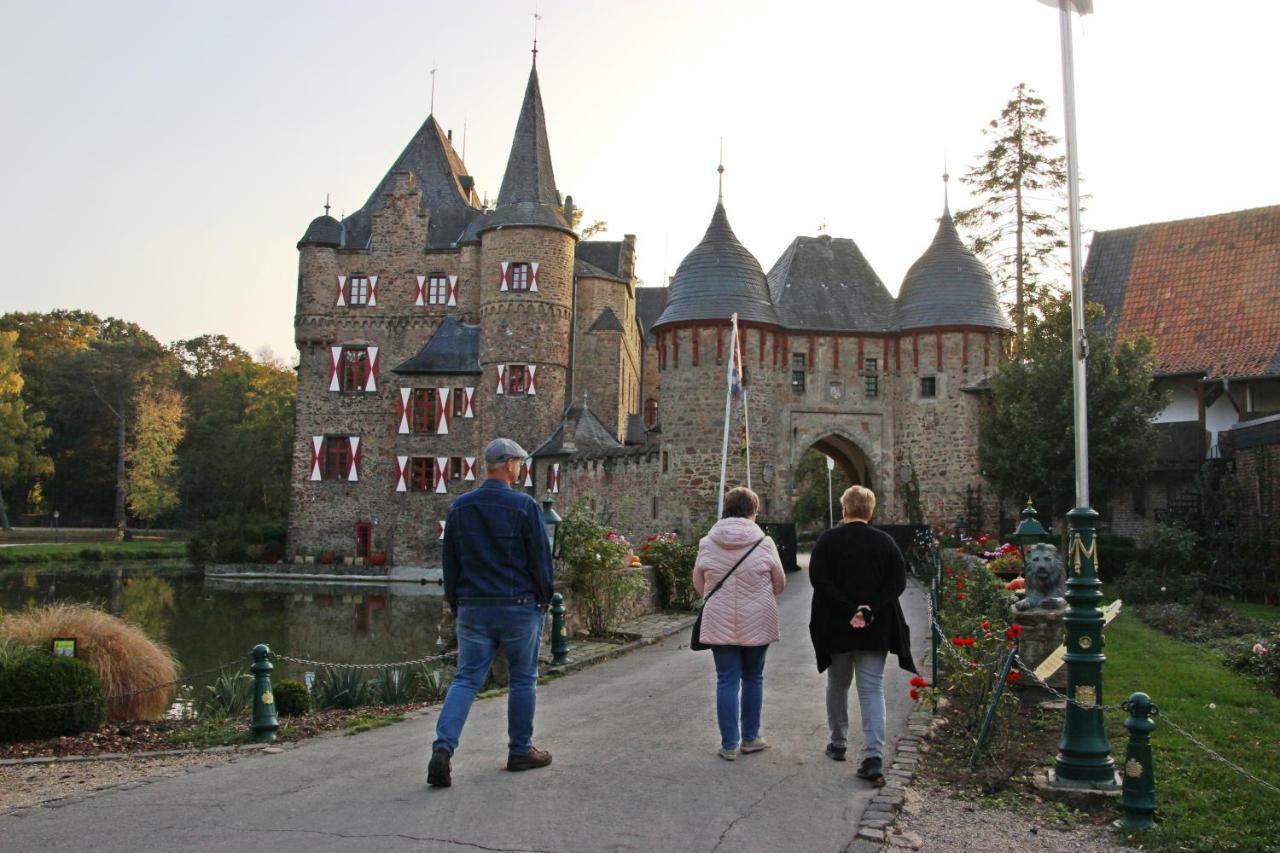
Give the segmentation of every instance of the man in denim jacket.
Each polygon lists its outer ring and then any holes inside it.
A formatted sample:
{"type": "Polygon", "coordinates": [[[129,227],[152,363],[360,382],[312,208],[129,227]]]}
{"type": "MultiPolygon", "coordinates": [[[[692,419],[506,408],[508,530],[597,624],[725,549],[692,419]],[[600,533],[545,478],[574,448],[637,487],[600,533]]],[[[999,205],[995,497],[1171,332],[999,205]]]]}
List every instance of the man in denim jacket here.
{"type": "Polygon", "coordinates": [[[455,500],[447,517],[443,553],[445,597],[457,620],[458,667],[437,721],[436,737],[428,770],[428,785],[435,787],[451,786],[451,761],[475,695],[482,687],[500,644],[505,650],[509,672],[508,705],[509,754],[506,769],[514,772],[549,766],[552,754],[532,746],[538,655],[542,628],[553,587],[552,557],[541,510],[533,498],[513,488],[527,454],[515,441],[503,438],[492,440],[483,453],[488,477],[479,487],[455,500]]]}

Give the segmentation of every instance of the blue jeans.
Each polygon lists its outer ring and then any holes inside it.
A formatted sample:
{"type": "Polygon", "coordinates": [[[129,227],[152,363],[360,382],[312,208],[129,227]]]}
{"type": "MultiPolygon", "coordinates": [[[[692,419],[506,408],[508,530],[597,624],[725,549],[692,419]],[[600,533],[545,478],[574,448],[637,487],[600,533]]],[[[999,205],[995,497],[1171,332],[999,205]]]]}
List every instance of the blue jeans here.
{"type": "Polygon", "coordinates": [[[462,606],[457,610],[458,667],[438,718],[433,750],[443,748],[452,755],[456,749],[470,709],[476,695],[482,688],[500,645],[504,648],[509,670],[508,703],[508,730],[510,755],[525,756],[532,746],[533,720],[535,711],[538,653],[544,618],[542,611],[533,605],[501,606],[462,606]]]}
{"type": "Polygon", "coordinates": [[[742,740],[756,740],[759,736],[763,696],[763,672],[768,645],[762,646],[712,646],[717,676],[717,715],[723,749],[733,749],[739,746],[740,722],[742,740]]]}

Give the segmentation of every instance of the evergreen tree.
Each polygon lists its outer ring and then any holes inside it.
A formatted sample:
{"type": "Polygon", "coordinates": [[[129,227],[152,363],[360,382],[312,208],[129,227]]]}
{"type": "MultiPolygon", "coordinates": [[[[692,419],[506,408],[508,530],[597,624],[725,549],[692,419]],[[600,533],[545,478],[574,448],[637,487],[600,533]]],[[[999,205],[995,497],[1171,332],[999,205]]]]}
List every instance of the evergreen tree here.
{"type": "Polygon", "coordinates": [[[24,380],[19,368],[18,333],[4,330],[0,335],[0,528],[9,529],[10,523],[5,507],[4,488],[23,478],[51,473],[52,462],[42,451],[42,445],[49,432],[43,425],[43,416],[27,407],[21,395],[24,380]]]}
{"type": "MultiPolygon", "coordinates": [[[[1005,361],[991,378],[992,405],[983,412],[980,424],[980,452],[982,468],[1004,497],[1020,502],[1028,497],[1050,518],[1058,518],[1074,505],[1074,427],[1070,297],[1060,296],[1044,300],[1038,316],[1032,319],[1020,359],[1005,361]]],[[[1098,506],[1131,488],[1154,461],[1161,437],[1152,420],[1166,405],[1165,395],[1152,384],[1155,361],[1151,340],[1144,337],[1112,345],[1100,331],[1089,332],[1088,391],[1089,473],[1093,501],[1098,506]]],[[[1087,329],[1100,329],[1101,307],[1089,305],[1087,329]]]]}
{"type": "Polygon", "coordinates": [[[956,225],[971,237],[973,251],[990,266],[1003,299],[1012,296],[1017,347],[1023,343],[1030,312],[1043,299],[1053,295],[1052,268],[1062,269],[1061,251],[1067,247],[1067,229],[1063,216],[1067,179],[1065,156],[1054,153],[1060,140],[1044,129],[1046,105],[1027,84],[1019,83],[998,117],[982,131],[992,145],[961,180],[973,188],[980,201],[975,207],[959,211],[954,218],[956,225]]]}

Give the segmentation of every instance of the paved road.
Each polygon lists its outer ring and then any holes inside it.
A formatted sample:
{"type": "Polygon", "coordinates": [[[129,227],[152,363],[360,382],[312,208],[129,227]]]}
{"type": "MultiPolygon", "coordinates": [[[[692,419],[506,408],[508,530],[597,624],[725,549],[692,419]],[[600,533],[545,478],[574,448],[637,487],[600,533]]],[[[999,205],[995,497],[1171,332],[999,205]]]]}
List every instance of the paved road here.
{"type": "MultiPolygon", "coordinates": [[[[712,656],[683,649],[683,635],[556,681],[540,689],[535,742],[556,756],[551,768],[519,774],[505,774],[505,699],[487,699],[475,705],[454,764],[454,788],[438,791],[424,788],[425,768],[435,714],[357,736],[322,739],[276,755],[262,755],[129,790],[117,790],[57,809],[35,809],[0,818],[0,850],[9,851],[395,851],[682,851],[840,851],[849,842],[872,791],[852,774],[857,763],[834,763],[822,755],[826,740],[822,677],[815,672],[806,626],[811,591],[804,573],[793,575],[782,599],[784,639],[770,650],[767,663],[764,732],[774,748],[727,763],[716,756],[712,656]]],[[[907,674],[891,665],[886,680],[891,733],[899,731],[909,710],[907,674]]],[[[923,646],[924,598],[914,587],[903,600],[918,648],[923,646]]]]}

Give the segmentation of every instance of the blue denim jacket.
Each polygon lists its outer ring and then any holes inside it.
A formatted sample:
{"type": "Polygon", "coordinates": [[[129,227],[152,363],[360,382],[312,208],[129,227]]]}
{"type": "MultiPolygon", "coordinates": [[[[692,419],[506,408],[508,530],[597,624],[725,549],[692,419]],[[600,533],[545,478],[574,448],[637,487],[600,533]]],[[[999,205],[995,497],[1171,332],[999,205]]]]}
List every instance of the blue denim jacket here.
{"type": "Polygon", "coordinates": [[[541,509],[533,498],[496,479],[489,479],[473,490],[454,501],[447,517],[443,551],[444,593],[450,607],[456,612],[459,602],[496,605],[526,603],[549,604],[553,585],[552,556],[541,509]]]}

